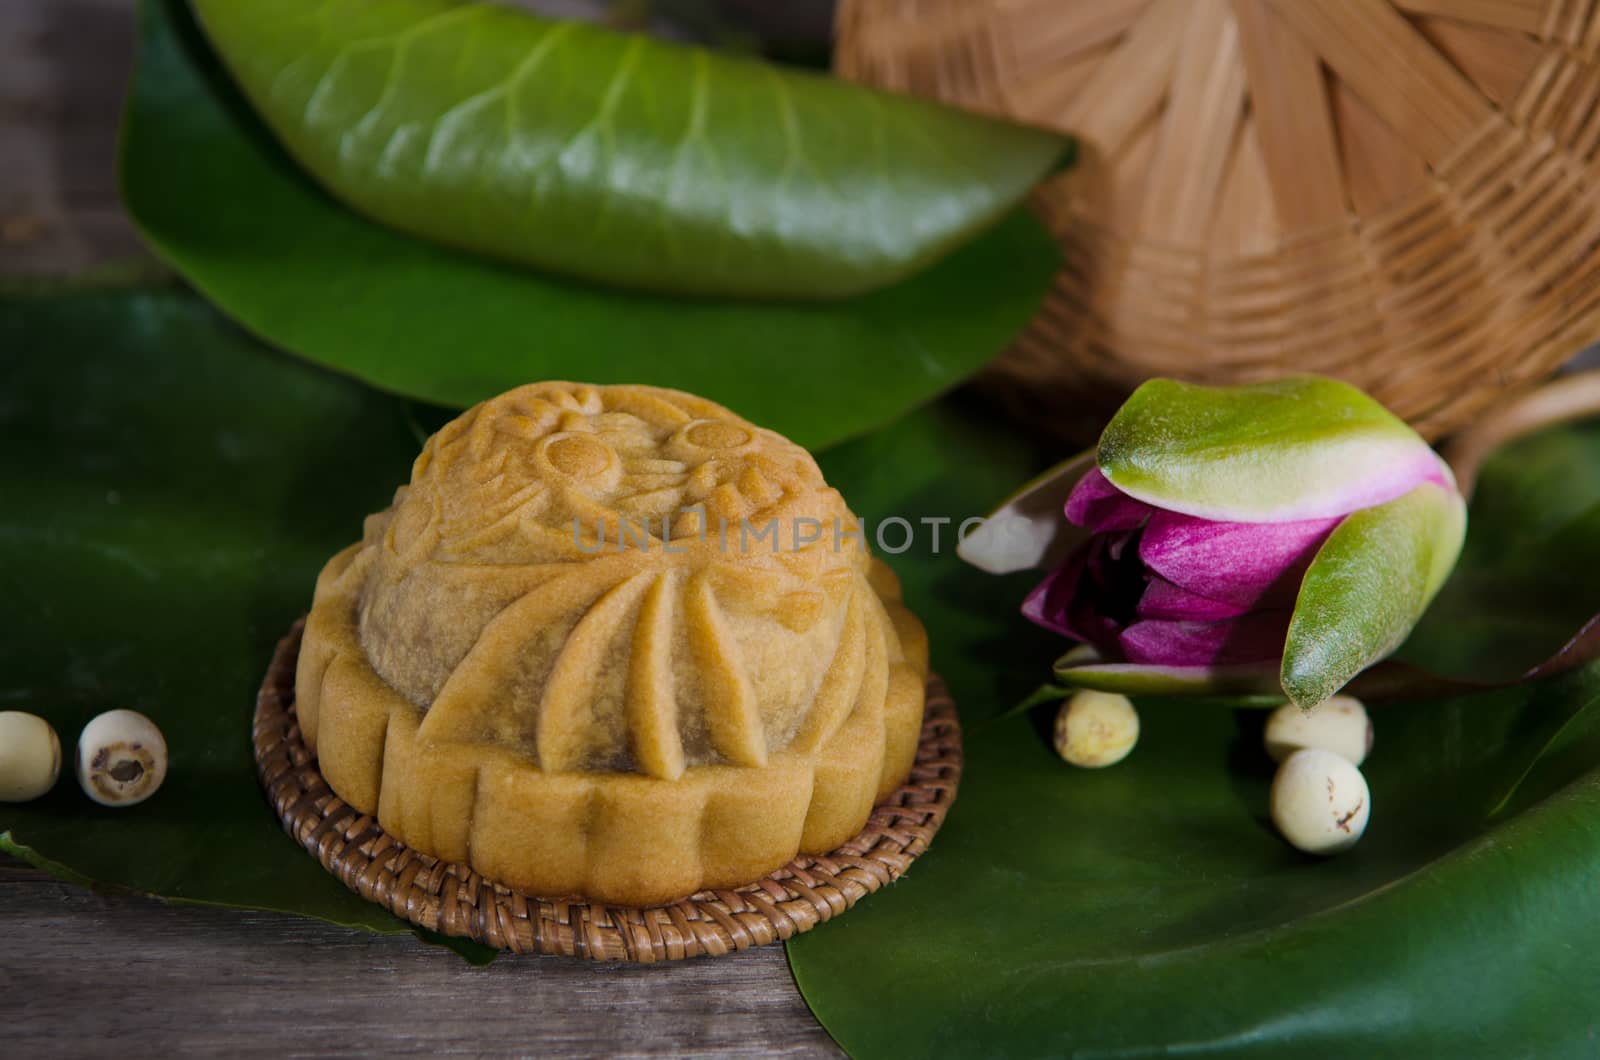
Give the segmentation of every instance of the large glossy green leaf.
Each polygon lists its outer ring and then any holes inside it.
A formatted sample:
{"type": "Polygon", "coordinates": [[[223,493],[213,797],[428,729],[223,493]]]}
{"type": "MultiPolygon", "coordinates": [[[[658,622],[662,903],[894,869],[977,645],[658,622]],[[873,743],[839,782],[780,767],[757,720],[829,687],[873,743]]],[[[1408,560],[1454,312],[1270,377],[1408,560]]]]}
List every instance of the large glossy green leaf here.
{"type": "Polygon", "coordinates": [[[1142,705],[1141,741],[1133,756],[1113,770],[1075,771],[1058,760],[1041,734],[1022,718],[969,735],[962,795],[932,850],[894,890],[790,945],[791,962],[806,998],[829,1031],[855,1056],[1171,1055],[1592,1056],[1593,996],[1600,987],[1600,891],[1592,885],[1600,865],[1600,674],[1592,670],[1550,685],[1382,714],[1366,774],[1373,791],[1373,821],[1357,850],[1335,861],[1316,861],[1288,849],[1265,820],[1270,773],[1254,722],[1172,703],[1142,705]],[[1548,753],[1552,716],[1577,715],[1548,753]]]}
{"type": "Polygon", "coordinates": [[[443,249],[365,220],[328,197],[281,151],[219,68],[180,0],[146,0],[142,7],[140,55],[125,120],[121,178],[125,204],[151,245],[225,312],[278,346],[395,392],[460,407],[524,382],[545,377],[674,385],[706,395],[815,449],[861,433],[930,398],[975,371],[1022,327],[1044,294],[1059,255],[1038,222],[1020,213],[908,282],[848,301],[806,305],[667,298],[589,286],[443,249]]]}
{"type": "Polygon", "coordinates": [[[1437,673],[1486,682],[1510,681],[1555,654],[1581,625],[1600,611],[1600,420],[1523,438],[1499,451],[1478,476],[1472,510],[1472,522],[1458,567],[1397,657],[1437,673]],[[1498,513],[1503,517],[1477,524],[1486,513],[1498,513]]]}
{"type": "MultiPolygon", "coordinates": [[[[982,681],[963,679],[958,695],[967,725],[967,762],[956,807],[932,848],[894,888],[789,945],[792,968],[814,1013],[853,1056],[1117,1055],[1591,1056],[1594,1048],[1593,996],[1600,987],[1600,755],[1600,663],[1556,678],[1456,699],[1403,702],[1375,710],[1376,746],[1364,767],[1375,803],[1367,836],[1351,853],[1327,862],[1298,855],[1275,835],[1266,817],[1272,766],[1260,748],[1261,715],[1172,700],[1141,700],[1141,743],[1124,763],[1103,771],[1072,770],[1053,754],[1044,712],[996,721],[982,681]]],[[[1595,563],[1592,513],[1600,502],[1600,427],[1561,428],[1509,448],[1485,467],[1458,571],[1404,654],[1441,660],[1496,653],[1538,611],[1600,610],[1600,563],[1595,563]],[[1496,609],[1499,595],[1524,594],[1517,609],[1496,609]]],[[[939,591],[989,604],[970,578],[1001,582],[951,561],[918,586],[907,597],[928,618],[936,668],[980,659],[1014,675],[1027,648],[1003,644],[990,627],[938,609],[939,591]]],[[[871,439],[882,452],[917,431],[914,418],[871,439]]],[[[943,500],[957,506],[982,475],[966,467],[943,500]]],[[[1025,586],[996,594],[1014,613],[1025,586]]],[[[1052,652],[1036,656],[1031,673],[1042,678],[1052,652]]],[[[1021,618],[1011,618],[1014,635],[1031,635],[1021,618]]]]}
{"type": "Polygon", "coordinates": [[[167,782],[149,802],[124,811],[99,808],[82,795],[68,770],[50,795],[31,804],[0,806],[0,846],[59,872],[186,901],[286,910],[377,930],[406,930],[398,920],[350,893],[284,836],[256,781],[250,738],[250,710],[273,644],[307,605],[314,576],[328,555],[354,538],[364,513],[384,506],[420,446],[403,402],[259,347],[189,293],[159,290],[140,293],[86,291],[35,299],[0,294],[0,497],[0,591],[7,601],[0,645],[0,704],[45,716],[69,747],[86,721],[104,710],[126,706],[145,712],[163,728],[172,754],[167,782]]]}
{"type": "Polygon", "coordinates": [[[856,295],[894,283],[932,263],[1013,208],[1064,151],[1060,136],[818,74],[567,21],[553,21],[500,5],[446,0],[191,0],[208,35],[258,111],[297,160],[339,199],[386,224],[443,243],[604,283],[670,292],[792,299],[856,295]]]}

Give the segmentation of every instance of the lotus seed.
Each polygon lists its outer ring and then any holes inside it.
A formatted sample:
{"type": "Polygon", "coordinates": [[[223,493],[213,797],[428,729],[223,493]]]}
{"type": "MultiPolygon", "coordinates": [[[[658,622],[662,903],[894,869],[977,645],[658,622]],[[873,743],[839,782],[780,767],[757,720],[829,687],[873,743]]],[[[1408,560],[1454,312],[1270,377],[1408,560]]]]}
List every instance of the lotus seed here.
{"type": "Polygon", "coordinates": [[[99,715],[84,728],[78,743],[76,769],[80,785],[86,794],[98,804],[113,807],[131,806],[145,800],[161,786],[167,772],[168,752],[164,738],[156,725],[144,715],[130,710],[114,710],[99,715]]]}
{"type": "Polygon", "coordinates": [[[1296,750],[1317,749],[1332,751],[1356,765],[1361,765],[1372,746],[1373,732],[1369,717],[1361,701],[1353,697],[1339,695],[1306,710],[1290,704],[1279,708],[1268,718],[1264,733],[1265,749],[1275,762],[1281,762],[1296,750]]]}
{"type": "Polygon", "coordinates": [[[1129,699],[1124,695],[1095,691],[1079,691],[1063,703],[1056,720],[1054,739],[1056,749],[1063,759],[1073,765],[1086,768],[1099,768],[1115,764],[1125,758],[1137,742],[1139,734],[1139,718],[1129,699]]]}
{"type": "Polygon", "coordinates": [[[0,802],[25,802],[41,797],[53,787],[59,775],[61,763],[61,750],[57,733],[44,719],[29,713],[17,711],[0,711],[0,802]]]}
{"type": "Polygon", "coordinates": [[[1330,855],[1348,849],[1361,838],[1369,819],[1371,800],[1367,783],[1357,767],[1339,754],[1324,749],[1305,749],[1292,752],[1279,767],[1271,788],[1271,815],[1276,828],[1290,844],[1307,854],[1330,855]]]}

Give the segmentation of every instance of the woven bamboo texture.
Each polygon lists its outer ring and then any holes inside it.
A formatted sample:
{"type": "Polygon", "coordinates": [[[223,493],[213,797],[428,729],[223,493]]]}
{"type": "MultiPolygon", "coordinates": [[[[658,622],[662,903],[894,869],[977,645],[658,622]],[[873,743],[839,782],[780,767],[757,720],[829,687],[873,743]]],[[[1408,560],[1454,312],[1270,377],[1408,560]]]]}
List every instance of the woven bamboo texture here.
{"type": "Polygon", "coordinates": [[[939,677],[930,676],[924,727],[911,777],[876,809],[861,834],[824,856],[802,855],[759,881],[731,890],[707,890],[665,906],[637,909],[527,896],[494,884],[466,867],[417,853],[384,832],[375,819],[348,806],[330,790],[302,739],[293,709],[295,671],[304,620],[279,643],[256,703],[253,732],[256,762],[269,799],[288,833],[350,889],[422,928],[520,953],[555,954],[589,959],[651,962],[730,953],[789,938],[845,912],[863,898],[899,878],[927,848],[955,798],[962,767],[961,735],[955,707],[939,677]]]}
{"type": "Polygon", "coordinates": [[[1063,416],[1063,408],[1107,411],[1139,381],[1158,374],[1211,382],[1244,382],[1293,371],[1319,371],[1360,385],[1432,438],[1461,427],[1508,392],[1531,386],[1600,334],[1600,0],[840,0],[835,65],[847,77],[1071,132],[1079,139],[1079,164],[1041,187],[1035,205],[1063,247],[1064,263],[1045,307],[993,370],[993,379],[1024,415],[1058,427],[1094,421],[1063,416]]]}

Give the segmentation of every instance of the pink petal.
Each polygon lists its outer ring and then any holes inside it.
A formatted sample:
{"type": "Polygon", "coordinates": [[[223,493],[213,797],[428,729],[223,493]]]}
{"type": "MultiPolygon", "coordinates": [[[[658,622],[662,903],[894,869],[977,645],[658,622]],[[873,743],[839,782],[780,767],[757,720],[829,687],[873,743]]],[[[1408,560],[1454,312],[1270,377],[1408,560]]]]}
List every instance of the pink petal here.
{"type": "Polygon", "coordinates": [[[1251,607],[1270,597],[1277,600],[1296,591],[1300,576],[1341,517],[1282,523],[1235,523],[1211,521],[1159,510],[1144,529],[1140,544],[1140,556],[1150,569],[1178,587],[1225,604],[1251,607]]]}
{"type": "Polygon", "coordinates": [[[1203,666],[1230,665],[1275,659],[1281,656],[1291,613],[1287,608],[1249,613],[1237,618],[1213,622],[1174,621],[1153,619],[1136,622],[1125,629],[1120,638],[1122,653],[1130,663],[1166,666],[1203,666]]]}
{"type": "Polygon", "coordinates": [[[1132,532],[1119,534],[1096,535],[1073,552],[1059,570],[1051,574],[1030,593],[1021,607],[1024,616],[1042,627],[1113,652],[1123,624],[1134,615],[1137,600],[1144,587],[1144,573],[1131,546],[1132,532]]]}
{"type": "Polygon", "coordinates": [[[1137,613],[1142,618],[1199,621],[1212,621],[1237,617],[1251,610],[1248,605],[1215,600],[1187,590],[1157,575],[1152,575],[1146,589],[1137,606],[1137,613]]]}
{"type": "Polygon", "coordinates": [[[1080,480],[1069,495],[1065,505],[1065,515],[1069,522],[1086,528],[1092,532],[1133,530],[1143,524],[1147,518],[1158,509],[1127,496],[1110,483],[1098,468],[1091,468],[1080,480]]]}
{"type": "Polygon", "coordinates": [[[1074,551],[1065,564],[1048,576],[1028,594],[1022,605],[1022,615],[1038,625],[1063,635],[1078,637],[1069,624],[1068,616],[1069,606],[1077,589],[1086,560],[1087,549],[1081,548],[1074,551]]]}

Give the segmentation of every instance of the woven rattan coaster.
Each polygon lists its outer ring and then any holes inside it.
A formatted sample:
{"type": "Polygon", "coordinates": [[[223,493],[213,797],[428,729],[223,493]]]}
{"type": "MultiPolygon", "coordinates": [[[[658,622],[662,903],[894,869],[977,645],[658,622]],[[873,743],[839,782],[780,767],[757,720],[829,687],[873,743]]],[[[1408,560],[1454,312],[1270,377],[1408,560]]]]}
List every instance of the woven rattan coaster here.
{"type": "Polygon", "coordinates": [[[288,832],[349,888],[415,925],[521,953],[559,954],[597,960],[659,961],[728,953],[788,938],[850,909],[859,899],[898,879],[935,836],[954,800],[962,766],[962,744],[955,706],[938,676],[929,677],[926,713],[915,764],[907,782],[874,810],[861,834],[824,856],[801,855],[759,881],[731,890],[707,890],[668,905],[642,909],[529,897],[492,883],[464,865],[440,861],[414,851],[387,834],[373,817],[348,806],[327,786],[303,741],[293,708],[295,672],[304,620],[280,641],[257,699],[253,732],[255,755],[266,793],[288,832]]]}

